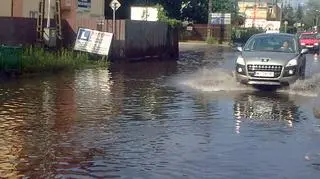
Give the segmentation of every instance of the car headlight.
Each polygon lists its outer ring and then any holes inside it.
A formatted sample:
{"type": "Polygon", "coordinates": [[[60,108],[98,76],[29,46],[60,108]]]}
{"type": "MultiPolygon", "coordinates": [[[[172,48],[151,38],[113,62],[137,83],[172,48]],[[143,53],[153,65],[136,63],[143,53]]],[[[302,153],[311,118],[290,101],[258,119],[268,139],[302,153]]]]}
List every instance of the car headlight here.
{"type": "Polygon", "coordinates": [[[314,43],[315,46],[318,46],[320,44],[318,43],[314,43]]]}
{"type": "Polygon", "coordinates": [[[287,63],[286,67],[295,66],[298,64],[297,59],[293,59],[291,60],[287,63]]]}
{"type": "Polygon", "coordinates": [[[301,45],[305,45],[305,43],[301,43],[301,45]]]}
{"type": "Polygon", "coordinates": [[[236,63],[241,65],[245,65],[245,62],[243,57],[239,56],[236,61],[236,63]]]}

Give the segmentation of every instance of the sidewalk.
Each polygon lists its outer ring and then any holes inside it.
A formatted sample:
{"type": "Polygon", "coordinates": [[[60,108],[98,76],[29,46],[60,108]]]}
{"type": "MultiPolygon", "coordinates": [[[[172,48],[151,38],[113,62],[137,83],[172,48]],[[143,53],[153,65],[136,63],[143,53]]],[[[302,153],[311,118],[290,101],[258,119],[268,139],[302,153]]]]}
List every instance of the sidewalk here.
{"type": "Polygon", "coordinates": [[[216,46],[231,47],[231,44],[227,43],[217,44],[209,44],[205,41],[187,41],[185,42],[179,42],[179,45],[201,45],[216,46]]]}

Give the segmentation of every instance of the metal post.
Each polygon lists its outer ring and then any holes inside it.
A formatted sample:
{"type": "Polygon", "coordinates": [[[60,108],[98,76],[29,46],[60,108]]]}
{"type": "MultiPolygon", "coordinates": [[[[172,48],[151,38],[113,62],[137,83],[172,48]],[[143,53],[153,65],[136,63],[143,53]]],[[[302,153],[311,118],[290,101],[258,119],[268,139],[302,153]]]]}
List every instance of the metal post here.
{"type": "MultiPolygon", "coordinates": [[[[283,2],[281,1],[280,14],[280,27],[281,29],[282,20],[283,6],[283,2]]],[[[280,29],[279,30],[280,32],[280,29]]]]}
{"type": "Polygon", "coordinates": [[[116,9],[116,5],[114,2],[113,7],[114,5],[113,12],[113,33],[115,33],[115,15],[116,9]]]}
{"type": "Polygon", "coordinates": [[[285,28],[285,33],[287,33],[287,28],[288,22],[286,21],[284,22],[285,28]]]}
{"type": "Polygon", "coordinates": [[[210,26],[211,22],[210,21],[211,17],[210,16],[212,12],[212,5],[213,1],[211,0],[209,0],[208,3],[208,17],[207,32],[207,40],[212,36],[210,26]]]}
{"type": "Polygon", "coordinates": [[[48,10],[47,14],[48,12],[47,17],[47,28],[51,27],[50,26],[50,20],[51,6],[50,8],[51,4],[51,0],[48,0],[48,10]]]}

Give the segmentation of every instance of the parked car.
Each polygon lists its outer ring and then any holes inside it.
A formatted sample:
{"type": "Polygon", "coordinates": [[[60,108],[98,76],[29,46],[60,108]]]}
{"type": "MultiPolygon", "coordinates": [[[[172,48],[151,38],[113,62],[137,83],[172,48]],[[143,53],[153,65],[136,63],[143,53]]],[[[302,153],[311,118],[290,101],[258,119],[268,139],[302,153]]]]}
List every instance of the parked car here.
{"type": "Polygon", "coordinates": [[[319,34],[316,32],[303,32],[305,33],[301,33],[299,39],[300,44],[303,48],[307,48],[311,51],[314,52],[318,52],[319,50],[320,38],[320,34],[319,34]]]}
{"type": "Polygon", "coordinates": [[[305,54],[308,53],[308,49],[302,49],[296,36],[292,34],[282,33],[260,33],[250,37],[250,38],[243,47],[238,47],[237,50],[241,53],[238,57],[235,64],[236,78],[238,82],[251,85],[270,85],[285,86],[293,83],[299,79],[303,79],[305,75],[306,58],[305,54]]]}

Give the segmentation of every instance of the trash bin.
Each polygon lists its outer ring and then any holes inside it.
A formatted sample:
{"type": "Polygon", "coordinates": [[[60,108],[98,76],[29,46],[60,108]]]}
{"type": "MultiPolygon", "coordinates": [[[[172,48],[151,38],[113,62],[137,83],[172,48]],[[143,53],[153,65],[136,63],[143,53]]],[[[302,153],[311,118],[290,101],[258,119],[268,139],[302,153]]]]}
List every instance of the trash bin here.
{"type": "Polygon", "coordinates": [[[1,62],[0,66],[0,70],[5,72],[10,71],[20,71],[21,65],[21,59],[23,50],[22,47],[16,46],[0,46],[0,62],[1,62]]]}

